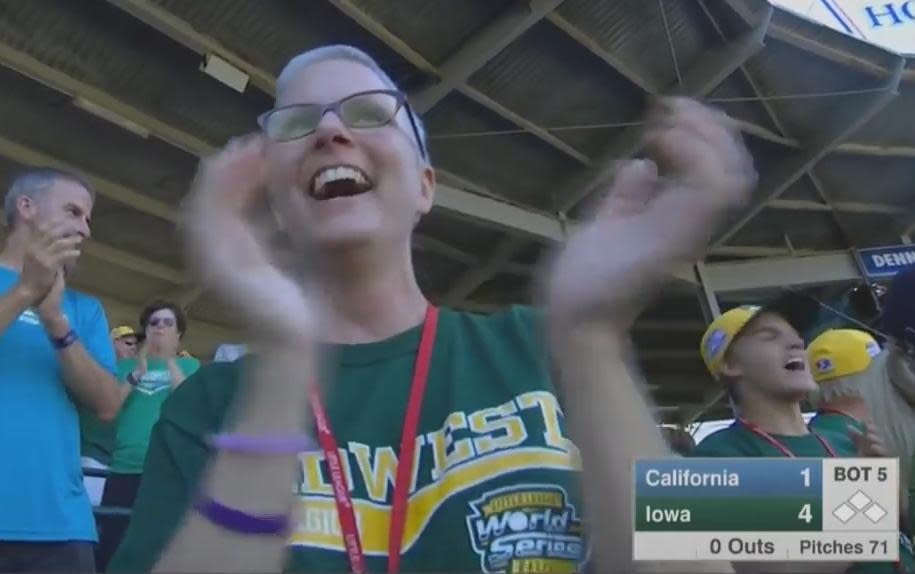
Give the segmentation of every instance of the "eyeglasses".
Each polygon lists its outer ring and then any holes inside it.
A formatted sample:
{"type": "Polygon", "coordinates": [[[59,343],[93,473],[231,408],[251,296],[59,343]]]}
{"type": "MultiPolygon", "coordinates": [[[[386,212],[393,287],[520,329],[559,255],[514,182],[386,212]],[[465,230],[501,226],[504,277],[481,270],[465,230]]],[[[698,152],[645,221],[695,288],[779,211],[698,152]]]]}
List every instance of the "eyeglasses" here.
{"type": "Polygon", "coordinates": [[[278,142],[287,142],[302,138],[316,131],[321,120],[328,111],[333,111],[347,127],[358,129],[382,127],[392,122],[401,108],[405,110],[422,157],[427,159],[427,151],[419,132],[417,121],[404,93],[394,90],[373,90],[354,94],[330,104],[294,104],[270,110],[258,117],[258,123],[266,135],[271,139],[278,142]]]}
{"type": "Polygon", "coordinates": [[[176,323],[175,320],[169,317],[164,317],[162,318],[153,318],[148,321],[147,326],[158,327],[160,324],[164,327],[174,327],[176,323]]]}

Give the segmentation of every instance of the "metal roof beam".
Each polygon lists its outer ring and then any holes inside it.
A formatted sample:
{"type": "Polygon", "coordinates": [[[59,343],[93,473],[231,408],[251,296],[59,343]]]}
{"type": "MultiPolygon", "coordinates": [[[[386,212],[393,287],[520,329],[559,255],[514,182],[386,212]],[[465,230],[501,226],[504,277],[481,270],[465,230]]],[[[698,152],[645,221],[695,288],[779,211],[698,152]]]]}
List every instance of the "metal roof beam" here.
{"type": "Polygon", "coordinates": [[[750,261],[719,263],[708,263],[704,265],[705,277],[711,289],[716,293],[795,286],[816,285],[857,280],[861,278],[854,256],[849,252],[836,252],[809,256],[759,259],[750,261]]]}
{"type": "Polygon", "coordinates": [[[176,303],[183,309],[187,311],[204,292],[203,285],[187,283],[177,285],[176,287],[160,295],[159,298],[176,303]]]}
{"type": "Polygon", "coordinates": [[[894,205],[864,202],[834,201],[828,204],[810,200],[797,200],[775,199],[770,201],[767,207],[780,210],[829,212],[833,210],[840,212],[865,214],[898,215],[909,213],[910,210],[894,205]]]}
{"type": "Polygon", "coordinates": [[[661,87],[633,67],[624,59],[613,54],[570,22],[564,18],[557,12],[552,12],[546,16],[546,20],[552,24],[604,62],[632,83],[648,94],[655,94],[661,92],[661,87]]]}
{"type": "Polygon", "coordinates": [[[443,99],[453,90],[465,84],[472,74],[476,72],[525,32],[561,5],[564,0],[518,0],[512,4],[492,21],[475,33],[454,53],[437,67],[442,81],[417,93],[412,99],[416,108],[422,112],[427,111],[443,99]]]}
{"type": "MultiPolygon", "coordinates": [[[[765,19],[755,27],[737,39],[713,51],[700,60],[700,63],[683,76],[683,86],[673,85],[668,89],[671,93],[693,97],[701,97],[713,90],[719,83],[763,47],[769,19],[765,19]]],[[[631,127],[624,131],[594,163],[594,165],[572,181],[558,197],[563,202],[562,211],[569,211],[594,191],[596,187],[610,178],[615,171],[620,160],[631,157],[641,150],[643,130],[639,127],[631,127]]]]}
{"type": "MultiPolygon", "coordinates": [[[[498,19],[472,37],[437,69],[417,53],[409,60],[420,68],[444,78],[440,84],[410,95],[415,108],[422,113],[442,99],[447,92],[429,92],[441,85],[451,85],[448,91],[459,85],[503,48],[565,0],[532,0],[518,2],[498,19]]],[[[108,0],[113,4],[189,49],[201,54],[215,53],[248,74],[259,88],[271,95],[275,95],[276,76],[247,61],[213,39],[194,29],[186,22],[147,0],[108,0]]],[[[587,164],[588,158],[552,134],[495,102],[478,91],[468,88],[467,95],[485,107],[490,107],[498,114],[560,147],[581,162],[587,164]]],[[[372,33],[383,34],[387,31],[378,25],[369,23],[368,17],[344,1],[334,5],[372,33]]],[[[404,43],[403,50],[410,50],[404,43]]]]}
{"type": "MultiPolygon", "coordinates": [[[[380,23],[367,14],[351,0],[328,0],[331,4],[417,68],[437,77],[442,80],[446,80],[443,71],[433,64],[380,23]]],[[[588,164],[590,160],[586,156],[548,131],[496,102],[486,95],[468,85],[463,81],[455,82],[455,89],[510,122],[525,130],[561,152],[584,164],[588,164]]],[[[468,56],[462,56],[461,60],[466,64],[470,59],[479,60],[468,56]]],[[[550,2],[535,2],[539,5],[548,6],[550,2]]],[[[477,34],[487,33],[485,28],[477,34]]],[[[432,97],[427,101],[433,101],[432,97]]]]}
{"type": "Polygon", "coordinates": [[[199,138],[165,123],[111,96],[106,93],[75,78],[7,45],[0,43],[0,64],[51,88],[75,98],[81,97],[107,109],[141,126],[155,136],[193,155],[205,155],[215,150],[216,146],[199,138]]]}
{"type": "MultiPolygon", "coordinates": [[[[186,281],[186,278],[182,272],[165,265],[143,258],[122,250],[94,240],[90,240],[82,245],[81,249],[83,256],[116,266],[121,269],[141,274],[147,277],[175,284],[186,281]]],[[[5,238],[7,233],[6,225],[0,225],[0,238],[5,238]]]]}
{"type": "Polygon", "coordinates": [[[558,218],[546,213],[538,212],[489,198],[465,192],[449,186],[437,185],[434,204],[437,208],[480,221],[488,222],[490,226],[516,233],[520,232],[534,238],[542,240],[559,241],[563,239],[562,224],[558,218]]]}
{"type": "MultiPolygon", "coordinates": [[[[700,64],[685,74],[682,86],[671,86],[671,92],[695,97],[707,94],[726,77],[762,48],[769,19],[765,20],[744,35],[709,54],[700,64]]],[[[631,157],[640,151],[642,144],[642,129],[633,127],[626,130],[594,164],[581,176],[575,179],[559,197],[563,203],[561,211],[569,211],[594,191],[595,187],[610,177],[621,159],[631,157]]],[[[507,262],[521,248],[509,237],[497,247],[496,251],[481,268],[472,270],[458,280],[461,291],[453,290],[452,295],[463,293],[472,294],[475,289],[500,270],[499,266],[507,262]]],[[[676,271],[678,277],[695,279],[692,269],[676,271]]]]}
{"type": "Polygon", "coordinates": [[[188,277],[180,270],[171,267],[92,240],[85,244],[83,251],[86,255],[117,266],[122,269],[134,272],[152,278],[175,284],[181,284],[188,281],[188,277]]]}
{"type": "MultiPolygon", "coordinates": [[[[176,127],[169,125],[86,84],[0,43],[0,63],[72,97],[78,95],[91,99],[148,130],[164,141],[197,156],[209,155],[217,150],[217,146],[176,127]]],[[[558,221],[551,220],[541,213],[448,186],[439,184],[436,195],[436,207],[472,217],[487,224],[540,237],[561,238],[558,221]]],[[[99,193],[139,211],[177,223],[177,215],[173,207],[103,178],[93,175],[87,177],[99,193]]],[[[50,156],[0,137],[0,153],[16,161],[30,165],[45,165],[78,172],[83,171],[50,156]]]]}
{"type": "MultiPolygon", "coordinates": [[[[883,77],[893,71],[840,47],[807,37],[775,21],[772,26],[769,35],[773,38],[814,54],[824,59],[861,70],[878,77],[883,77]]],[[[769,3],[756,1],[749,3],[745,0],[724,0],[744,21],[752,22],[754,17],[754,9],[748,4],[761,5],[759,4],[769,5],[769,3]]],[[[915,77],[915,71],[908,70],[902,73],[906,78],[915,77]]],[[[791,14],[787,11],[778,9],[783,14],[791,14]]]]}
{"type": "MultiPolygon", "coordinates": [[[[740,73],[750,87],[753,94],[758,98],[760,98],[759,102],[770,119],[772,123],[781,134],[787,134],[789,133],[778,116],[771,102],[762,97],[762,91],[753,77],[744,64],[738,68],[740,73]]],[[[709,9],[705,0],[699,0],[698,4],[720,37],[725,40],[726,36],[714,16],[709,9]]]]}
{"type": "Polygon", "coordinates": [[[164,219],[173,223],[177,222],[177,216],[172,206],[99,176],[86,173],[82,170],[40,151],[36,150],[4,137],[0,134],[0,154],[18,163],[35,167],[50,167],[63,171],[74,172],[83,174],[98,194],[143,213],[164,219]]]}
{"type": "MultiPolygon", "coordinates": [[[[556,12],[552,12],[546,19],[581,45],[640,88],[648,94],[659,94],[663,88],[637,72],[622,59],[602,47],[594,40],[556,12]]],[[[743,119],[735,118],[741,130],[745,133],[770,142],[790,147],[797,147],[798,144],[796,140],[774,132],[767,128],[743,119]]],[[[742,65],[739,69],[743,72],[751,86],[758,90],[747,72],[742,65]]],[[[779,123],[773,117],[773,122],[784,132],[779,123]]],[[[771,109],[767,102],[762,102],[767,109],[771,109]]]]}
{"type": "Polygon", "coordinates": [[[817,133],[807,147],[762,175],[756,200],[751,208],[713,242],[714,247],[721,246],[733,237],[771,201],[779,196],[813,167],[823,157],[862,126],[896,97],[906,60],[900,57],[890,78],[884,82],[882,91],[861,96],[865,103],[853,101],[837,108],[830,119],[822,122],[823,129],[817,133]]]}
{"type": "Polygon", "coordinates": [[[272,75],[249,63],[214,39],[196,30],[187,22],[148,0],[107,0],[112,4],[176,42],[202,55],[216,54],[249,76],[252,83],[265,92],[273,94],[275,79],[272,75]]]}
{"type": "MultiPolygon", "coordinates": [[[[480,221],[517,231],[528,232],[530,226],[543,232],[543,217],[536,212],[517,207],[501,201],[495,201],[482,196],[482,188],[456,175],[443,170],[436,170],[441,172],[444,180],[454,180],[469,189],[479,190],[477,195],[451,186],[439,184],[436,196],[436,205],[440,204],[447,210],[470,216],[480,221]],[[470,205],[471,213],[464,212],[470,205]],[[513,227],[513,222],[520,227],[513,227]]],[[[109,0],[115,5],[121,8],[190,49],[202,54],[213,52],[236,65],[252,77],[261,78],[257,85],[270,94],[275,94],[275,76],[244,60],[210,38],[195,30],[191,26],[146,0],[109,0]]],[[[332,0],[335,6],[383,41],[417,67],[434,74],[438,73],[434,66],[346,0],[332,0]]],[[[214,147],[188,134],[180,134],[176,139],[162,138],[174,145],[180,145],[181,140],[195,143],[194,155],[207,155],[215,151],[214,147]]],[[[146,128],[148,118],[136,110],[129,110],[121,114],[146,128]]],[[[553,2],[535,2],[532,13],[545,11],[553,2]]],[[[172,128],[166,131],[174,135],[177,129],[172,128]]]]}
{"type": "Polygon", "coordinates": [[[718,256],[747,257],[770,257],[800,255],[808,255],[818,253],[814,250],[804,249],[792,249],[788,247],[754,246],[735,246],[725,245],[712,249],[711,254],[718,256]]]}
{"type": "Polygon", "coordinates": [[[524,239],[514,236],[509,236],[495,247],[492,253],[483,264],[470,270],[456,281],[443,297],[443,302],[448,305],[457,305],[469,297],[485,280],[494,275],[516,255],[527,243],[524,239]]]}
{"type": "Polygon", "coordinates": [[[835,151],[839,153],[867,156],[890,158],[906,158],[915,159],[915,147],[909,146],[886,146],[850,143],[846,143],[837,147],[835,151]]]}

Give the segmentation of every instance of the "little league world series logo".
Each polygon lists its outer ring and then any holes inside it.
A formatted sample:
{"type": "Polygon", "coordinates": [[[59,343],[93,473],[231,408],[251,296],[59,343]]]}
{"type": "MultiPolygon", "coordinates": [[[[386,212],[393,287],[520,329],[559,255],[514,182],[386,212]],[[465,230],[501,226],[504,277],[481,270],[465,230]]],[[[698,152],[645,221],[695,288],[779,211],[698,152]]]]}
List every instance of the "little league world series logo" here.
{"type": "Polygon", "coordinates": [[[483,572],[536,572],[567,573],[576,572],[586,557],[586,543],[581,522],[563,489],[547,485],[511,486],[488,492],[471,503],[472,513],[466,518],[474,550],[480,555],[483,572]]]}

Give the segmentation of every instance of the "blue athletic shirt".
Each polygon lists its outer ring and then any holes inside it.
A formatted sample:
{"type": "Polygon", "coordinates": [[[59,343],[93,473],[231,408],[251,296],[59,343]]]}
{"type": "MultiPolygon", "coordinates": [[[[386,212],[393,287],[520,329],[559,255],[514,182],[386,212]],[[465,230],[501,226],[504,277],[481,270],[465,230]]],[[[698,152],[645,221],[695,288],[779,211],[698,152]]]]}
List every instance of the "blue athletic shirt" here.
{"type": "MultiPolygon", "coordinates": [[[[27,309],[0,334],[0,489],[0,541],[96,541],[97,537],[91,505],[84,487],[80,458],[80,442],[77,406],[65,386],[58,358],[35,310],[27,309]]],[[[115,359],[113,347],[108,337],[108,323],[101,303],[90,296],[67,289],[63,295],[62,308],[90,356],[106,370],[115,373],[115,359]]],[[[0,266],[0,296],[7,294],[18,281],[19,272],[0,266]]]]}

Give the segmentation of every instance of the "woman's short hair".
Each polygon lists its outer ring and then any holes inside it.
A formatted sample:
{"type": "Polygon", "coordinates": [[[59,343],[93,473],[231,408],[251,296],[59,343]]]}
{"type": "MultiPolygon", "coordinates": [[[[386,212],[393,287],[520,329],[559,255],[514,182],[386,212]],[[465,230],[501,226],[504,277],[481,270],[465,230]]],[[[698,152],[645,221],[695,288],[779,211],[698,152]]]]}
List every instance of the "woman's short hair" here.
{"type": "Polygon", "coordinates": [[[145,307],[141,313],[139,320],[141,331],[145,332],[148,323],[152,315],[160,310],[167,309],[172,311],[175,317],[177,330],[181,336],[185,333],[187,326],[187,320],[186,315],[182,308],[178,304],[165,300],[157,300],[145,307]]]}
{"type": "MultiPolygon", "coordinates": [[[[349,45],[328,45],[305,51],[292,58],[283,69],[277,80],[277,93],[281,92],[297,73],[312,65],[327,61],[350,61],[363,65],[375,73],[388,89],[399,90],[398,86],[373,58],[364,51],[349,45]]],[[[414,112],[416,127],[423,149],[428,151],[427,136],[423,120],[414,112]]]]}

